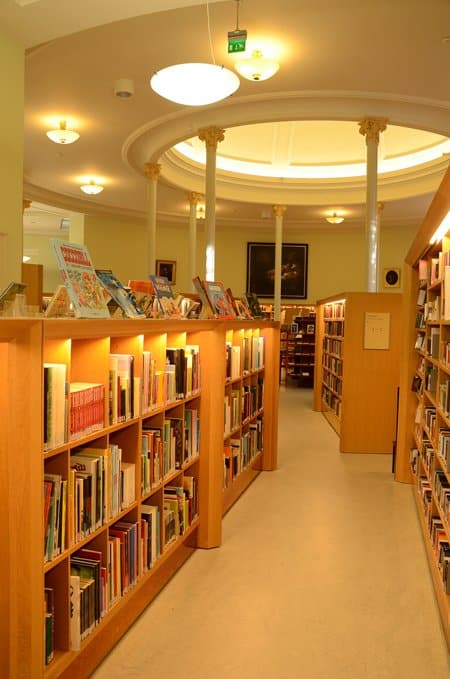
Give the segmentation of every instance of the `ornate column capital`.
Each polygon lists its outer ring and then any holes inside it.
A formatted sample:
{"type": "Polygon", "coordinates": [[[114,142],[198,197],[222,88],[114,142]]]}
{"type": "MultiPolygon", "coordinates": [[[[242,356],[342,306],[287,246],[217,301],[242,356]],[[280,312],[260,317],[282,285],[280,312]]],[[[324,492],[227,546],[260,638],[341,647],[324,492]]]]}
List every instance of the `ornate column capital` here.
{"type": "Polygon", "coordinates": [[[192,191],[187,193],[187,198],[189,202],[190,205],[196,205],[201,202],[202,202],[204,198],[203,198],[202,194],[195,192],[192,191]]]}
{"type": "Polygon", "coordinates": [[[207,147],[216,148],[218,143],[224,140],[225,130],[216,126],[211,126],[207,127],[198,129],[198,136],[201,141],[204,141],[207,147]]]}
{"type": "Polygon", "coordinates": [[[24,210],[30,207],[32,203],[32,201],[28,199],[23,199],[22,204],[23,202],[23,210],[24,210]]]}
{"type": "Polygon", "coordinates": [[[159,163],[155,162],[149,163],[144,163],[144,172],[148,180],[156,180],[160,177],[161,166],[159,163]]]}
{"type": "Polygon", "coordinates": [[[287,205],[282,205],[276,204],[278,205],[273,205],[272,210],[273,208],[273,213],[275,217],[283,217],[287,209],[287,205]]]}
{"type": "Polygon", "coordinates": [[[370,141],[375,141],[378,145],[379,139],[379,133],[384,131],[386,128],[388,120],[387,118],[377,117],[372,118],[365,118],[359,122],[359,133],[366,137],[366,145],[370,139],[370,141]]]}

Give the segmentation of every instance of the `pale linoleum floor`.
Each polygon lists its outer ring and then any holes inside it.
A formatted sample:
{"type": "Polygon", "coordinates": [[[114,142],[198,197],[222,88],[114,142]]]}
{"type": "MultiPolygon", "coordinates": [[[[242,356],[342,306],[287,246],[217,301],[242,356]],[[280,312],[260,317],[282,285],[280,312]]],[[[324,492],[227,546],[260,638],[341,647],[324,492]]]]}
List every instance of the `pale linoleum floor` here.
{"type": "Polygon", "coordinates": [[[337,438],[321,414],[311,411],[312,391],[282,387],[280,394],[278,471],[261,474],[225,517],[221,549],[197,550],[92,675],[92,679],[141,679],[151,677],[209,679],[450,679],[449,661],[410,487],[393,481],[390,455],[339,455],[337,438]]]}

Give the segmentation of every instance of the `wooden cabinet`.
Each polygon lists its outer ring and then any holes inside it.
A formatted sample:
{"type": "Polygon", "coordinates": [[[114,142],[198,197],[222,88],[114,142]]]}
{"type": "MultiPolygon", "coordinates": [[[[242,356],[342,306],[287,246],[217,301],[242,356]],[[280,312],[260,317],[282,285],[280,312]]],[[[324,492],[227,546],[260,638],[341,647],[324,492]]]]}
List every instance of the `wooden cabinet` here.
{"type": "Polygon", "coordinates": [[[316,369],[314,391],[314,409],[321,411],[340,437],[340,451],[358,453],[391,453],[395,438],[397,393],[399,381],[399,366],[401,331],[401,295],[386,293],[342,293],[317,303],[316,346],[316,369]]]}
{"type": "Polygon", "coordinates": [[[222,515],[260,471],[276,468],[279,343],[279,324],[267,322],[38,320],[2,320],[0,327],[0,362],[4,389],[0,398],[6,424],[2,429],[2,510],[11,528],[4,543],[6,563],[2,592],[2,644],[8,664],[7,677],[86,677],[195,548],[220,546],[222,515]],[[240,465],[224,490],[224,401],[234,389],[238,395],[238,421],[230,434],[241,447],[240,465]],[[68,413],[62,441],[52,437],[59,410],[59,372],[63,373],[63,411],[68,413]],[[228,378],[225,347],[230,343],[241,350],[238,375],[228,378]],[[75,602],[85,616],[82,639],[76,638],[71,617],[75,602]],[[45,622],[53,639],[53,658],[45,667],[45,622]],[[78,574],[84,560],[96,561],[92,578],[78,574]],[[42,520],[47,507],[47,526],[52,511],[54,520],[51,542],[42,520]],[[127,369],[118,376],[117,357],[126,357],[127,369]],[[45,502],[45,488],[59,500],[52,505],[45,502]],[[179,367],[171,368],[182,355],[182,380],[178,383],[179,367]]]}
{"type": "Polygon", "coordinates": [[[444,631],[449,649],[450,645],[450,459],[449,449],[450,413],[449,399],[450,391],[450,268],[450,228],[448,222],[450,211],[450,173],[448,169],[406,257],[404,271],[404,325],[397,455],[395,473],[396,479],[403,482],[411,482],[444,631]]]}

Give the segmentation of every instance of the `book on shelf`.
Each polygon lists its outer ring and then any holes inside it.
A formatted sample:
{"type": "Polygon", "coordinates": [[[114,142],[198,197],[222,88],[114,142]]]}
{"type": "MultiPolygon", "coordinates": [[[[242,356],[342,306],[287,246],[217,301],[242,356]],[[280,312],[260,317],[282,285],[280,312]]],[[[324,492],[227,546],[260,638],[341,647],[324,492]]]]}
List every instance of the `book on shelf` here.
{"type": "Polygon", "coordinates": [[[111,269],[95,269],[97,275],[101,283],[110,297],[110,301],[108,301],[108,307],[112,316],[117,316],[116,309],[122,315],[128,318],[144,318],[145,314],[137,302],[134,296],[127,290],[113,273],[111,269]]]}
{"type": "Polygon", "coordinates": [[[44,311],[44,317],[51,318],[60,318],[69,317],[74,315],[66,285],[61,284],[57,288],[54,294],[49,301],[44,311]]]}
{"type": "Polygon", "coordinates": [[[24,294],[27,286],[24,283],[11,281],[8,285],[0,294],[0,311],[3,311],[9,302],[13,302],[17,294],[24,294]]]}
{"type": "Polygon", "coordinates": [[[252,292],[246,292],[244,296],[246,302],[250,313],[253,319],[263,319],[264,315],[260,305],[260,303],[256,294],[252,292]]]}
{"type": "Polygon", "coordinates": [[[153,286],[155,295],[157,300],[160,313],[164,318],[183,318],[180,310],[176,303],[176,301],[172,286],[168,280],[167,277],[163,276],[150,275],[149,278],[153,286]]]}
{"type": "Polygon", "coordinates": [[[235,318],[235,315],[227,294],[221,281],[210,281],[206,280],[202,282],[211,310],[216,319],[230,320],[235,318]]]}
{"type": "Polygon", "coordinates": [[[63,282],[67,289],[74,311],[75,316],[79,318],[110,318],[109,312],[102,286],[96,274],[91,258],[87,249],[84,245],[55,239],[51,239],[52,246],[63,282]]]}
{"type": "Polygon", "coordinates": [[[201,308],[199,317],[203,319],[215,318],[215,314],[205,290],[204,284],[199,276],[195,276],[192,281],[197,292],[201,304],[201,308]]]}
{"type": "Polygon", "coordinates": [[[158,304],[155,296],[153,284],[148,280],[140,280],[130,279],[128,282],[128,289],[130,296],[133,296],[136,302],[142,310],[147,318],[152,318],[157,316],[158,308],[158,304]]]}

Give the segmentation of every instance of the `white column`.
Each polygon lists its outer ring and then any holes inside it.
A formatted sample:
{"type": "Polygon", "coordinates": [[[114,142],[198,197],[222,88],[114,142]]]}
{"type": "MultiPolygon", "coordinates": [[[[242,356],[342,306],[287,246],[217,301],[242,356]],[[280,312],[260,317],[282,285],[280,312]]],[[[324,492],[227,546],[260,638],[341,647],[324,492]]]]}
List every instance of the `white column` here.
{"type": "Polygon", "coordinates": [[[202,199],[202,197],[199,193],[193,192],[188,192],[188,198],[190,206],[189,219],[189,273],[190,287],[192,292],[195,292],[195,287],[191,280],[200,273],[197,270],[196,258],[197,240],[197,206],[202,199]]]}
{"type": "Polygon", "coordinates": [[[224,140],[224,129],[213,126],[199,129],[198,133],[199,139],[205,142],[206,148],[205,191],[205,222],[206,252],[205,275],[206,280],[211,281],[215,280],[215,230],[216,186],[216,154],[218,142],[224,140]]]}
{"type": "Polygon", "coordinates": [[[383,118],[367,118],[359,122],[359,133],[365,136],[366,140],[367,153],[366,158],[366,240],[367,262],[367,290],[375,293],[378,289],[378,281],[379,235],[377,205],[378,156],[379,133],[386,129],[387,119],[383,118]]]}
{"type": "Polygon", "coordinates": [[[144,171],[148,180],[147,189],[147,217],[146,221],[148,241],[146,267],[147,265],[147,275],[151,274],[155,274],[156,270],[155,259],[156,261],[156,213],[157,191],[157,184],[160,173],[161,167],[160,163],[146,163],[144,166],[144,171]]]}
{"type": "Polygon", "coordinates": [[[283,217],[287,207],[283,205],[273,205],[273,211],[275,218],[275,261],[274,284],[274,321],[280,321],[281,309],[281,276],[282,254],[283,230],[283,217]]]}

